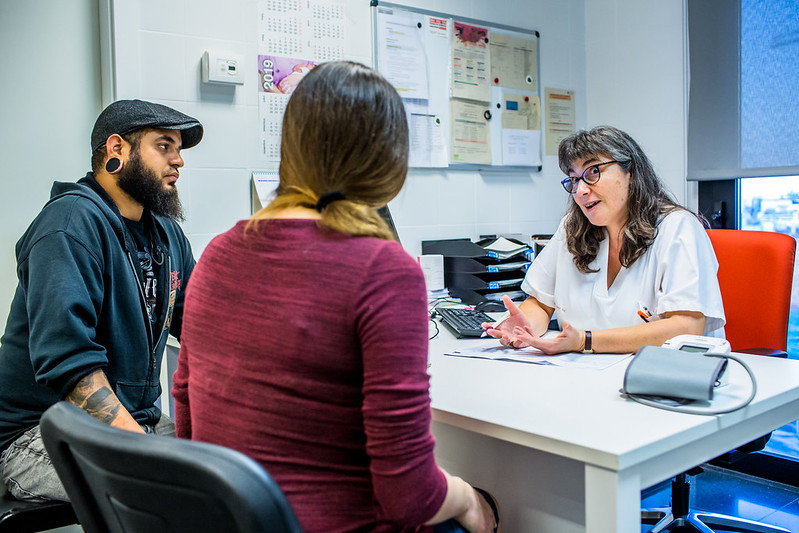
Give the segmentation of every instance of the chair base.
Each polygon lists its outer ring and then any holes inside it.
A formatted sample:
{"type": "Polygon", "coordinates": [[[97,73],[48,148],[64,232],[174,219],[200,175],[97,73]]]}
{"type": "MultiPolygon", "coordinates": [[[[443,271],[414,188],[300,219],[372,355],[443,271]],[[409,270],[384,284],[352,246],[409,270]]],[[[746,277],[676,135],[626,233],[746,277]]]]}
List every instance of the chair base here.
{"type": "Polygon", "coordinates": [[[656,524],[648,533],[661,533],[670,532],[679,527],[681,531],[696,531],[702,533],[715,533],[712,527],[723,528],[730,531],[760,533],[792,533],[788,529],[751,520],[713,513],[693,512],[680,516],[675,516],[667,511],[642,511],[642,524],[656,524]]]}
{"type": "Polygon", "coordinates": [[[57,501],[38,503],[16,500],[7,494],[0,496],[0,532],[19,533],[37,532],[77,524],[78,520],[70,504],[66,502],[57,502],[57,501]]]}
{"type": "Polygon", "coordinates": [[[696,467],[688,471],[677,475],[672,482],[671,499],[671,508],[651,509],[644,509],[641,513],[641,524],[655,524],[648,533],[659,533],[675,531],[696,531],[702,533],[714,533],[712,526],[738,532],[765,533],[791,533],[789,530],[776,526],[741,518],[709,512],[691,512],[690,507],[690,483],[687,477],[697,475],[704,470],[700,467],[696,467]]]}

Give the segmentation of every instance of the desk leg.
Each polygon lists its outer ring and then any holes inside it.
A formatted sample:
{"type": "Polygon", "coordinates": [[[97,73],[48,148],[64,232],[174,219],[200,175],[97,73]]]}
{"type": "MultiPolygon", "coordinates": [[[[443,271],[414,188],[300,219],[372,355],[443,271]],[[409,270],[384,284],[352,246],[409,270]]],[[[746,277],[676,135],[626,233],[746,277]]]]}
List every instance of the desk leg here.
{"type": "Polygon", "coordinates": [[[585,471],[586,533],[640,533],[640,476],[629,473],[623,474],[586,464],[585,471]]]}

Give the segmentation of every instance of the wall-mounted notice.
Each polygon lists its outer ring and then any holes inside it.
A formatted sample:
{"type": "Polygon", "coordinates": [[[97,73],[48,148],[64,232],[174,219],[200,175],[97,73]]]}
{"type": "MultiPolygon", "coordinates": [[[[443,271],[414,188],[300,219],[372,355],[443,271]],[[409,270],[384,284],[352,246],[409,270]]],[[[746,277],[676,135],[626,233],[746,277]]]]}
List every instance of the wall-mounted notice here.
{"type": "Polygon", "coordinates": [[[486,101],[490,100],[490,85],[488,77],[490,73],[490,57],[488,43],[488,29],[455,21],[453,25],[454,29],[452,40],[452,97],[486,101]]]}
{"type": "Polygon", "coordinates": [[[343,59],[345,36],[345,8],[342,0],[266,0],[258,3],[258,48],[259,112],[261,157],[266,161],[279,162],[282,118],[289,96],[304,75],[317,64],[324,61],[343,59]]]}
{"type": "Polygon", "coordinates": [[[560,141],[576,130],[575,107],[574,91],[560,89],[546,88],[545,93],[547,125],[546,126],[546,155],[556,155],[560,141]]]}
{"type": "Polygon", "coordinates": [[[537,40],[511,36],[498,33],[493,33],[490,40],[491,70],[490,78],[493,85],[525,91],[538,92],[537,40]]]}
{"type": "Polygon", "coordinates": [[[408,115],[411,137],[409,162],[412,167],[448,168],[499,167],[507,169],[541,170],[541,99],[539,83],[538,36],[536,31],[509,27],[391,3],[373,1],[374,54],[376,67],[392,84],[403,98],[408,115]]]}
{"type": "Polygon", "coordinates": [[[426,60],[423,39],[424,33],[418,30],[423,23],[424,17],[407,11],[402,11],[392,16],[383,17],[380,21],[381,25],[379,33],[379,48],[385,52],[378,58],[378,68],[403,98],[425,99],[429,97],[428,88],[427,69],[419,67],[425,65],[426,60]]]}
{"type": "Polygon", "coordinates": [[[453,161],[458,162],[491,164],[490,138],[488,124],[484,115],[486,106],[457,99],[452,99],[452,144],[451,148],[453,161]]]}
{"type": "Polygon", "coordinates": [[[447,156],[448,152],[444,133],[445,129],[440,117],[427,113],[408,113],[410,142],[409,165],[413,167],[447,167],[447,156]]]}

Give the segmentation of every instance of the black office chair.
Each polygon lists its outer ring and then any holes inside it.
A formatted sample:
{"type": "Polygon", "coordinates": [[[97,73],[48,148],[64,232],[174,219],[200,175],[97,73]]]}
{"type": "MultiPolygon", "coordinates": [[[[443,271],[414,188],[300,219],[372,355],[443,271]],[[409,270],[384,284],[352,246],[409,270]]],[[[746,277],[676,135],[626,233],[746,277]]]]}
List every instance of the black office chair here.
{"type": "Polygon", "coordinates": [[[78,521],[70,503],[56,501],[41,503],[22,501],[16,499],[4,491],[0,501],[0,533],[28,533],[39,532],[61,527],[77,524],[78,521]]]}
{"type": "Polygon", "coordinates": [[[265,470],[254,461],[239,452],[219,446],[167,437],[139,434],[116,429],[96,420],[77,407],[67,402],[60,402],[47,409],[41,420],[41,431],[44,442],[85,532],[165,533],[240,532],[301,533],[299,522],[281,490],[265,470]]]}
{"type": "MultiPolygon", "coordinates": [[[[787,338],[791,291],[794,269],[796,240],[788,235],[770,232],[731,230],[707,230],[719,264],[718,276],[727,322],[725,330],[733,351],[783,358],[787,357],[787,338]]],[[[692,512],[689,505],[690,493],[689,477],[699,474],[704,470],[698,467],[678,475],[672,483],[672,507],[668,509],[643,510],[642,524],[655,524],[650,533],[658,533],[676,530],[687,530],[713,533],[709,526],[735,531],[762,533],[790,533],[788,529],[736,517],[706,512],[692,512]]],[[[721,466],[734,462],[739,457],[762,450],[770,437],[770,433],[710,461],[721,466]]]]}

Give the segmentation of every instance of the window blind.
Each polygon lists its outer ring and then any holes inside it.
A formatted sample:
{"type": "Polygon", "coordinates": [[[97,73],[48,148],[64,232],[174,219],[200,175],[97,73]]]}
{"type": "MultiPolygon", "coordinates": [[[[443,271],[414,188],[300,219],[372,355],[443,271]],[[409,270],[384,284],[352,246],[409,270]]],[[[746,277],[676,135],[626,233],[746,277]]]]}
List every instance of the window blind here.
{"type": "Polygon", "coordinates": [[[799,175],[799,2],[793,0],[688,0],[688,26],[690,73],[688,130],[688,180],[729,179],[743,177],[799,175]]]}

